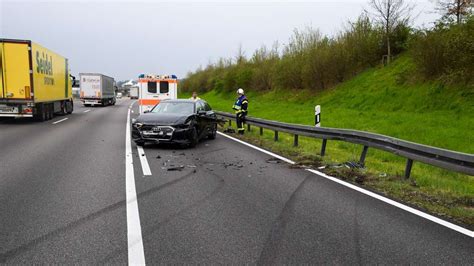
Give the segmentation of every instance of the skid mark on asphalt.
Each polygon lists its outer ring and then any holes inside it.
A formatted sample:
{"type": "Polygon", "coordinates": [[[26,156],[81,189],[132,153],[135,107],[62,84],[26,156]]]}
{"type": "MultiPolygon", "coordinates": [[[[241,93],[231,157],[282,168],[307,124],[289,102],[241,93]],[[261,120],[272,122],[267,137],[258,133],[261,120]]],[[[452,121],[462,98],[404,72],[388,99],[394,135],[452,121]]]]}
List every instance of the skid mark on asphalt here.
{"type": "MultiPolygon", "coordinates": [[[[305,170],[315,174],[318,176],[325,178],[349,188],[376,199],[384,202],[395,207],[411,213],[428,220],[438,224],[455,231],[459,232],[472,238],[474,238],[474,231],[452,223],[419,210],[408,206],[394,200],[385,197],[378,194],[342,180],[328,175],[322,172],[313,169],[307,168],[305,170]]],[[[216,132],[220,135],[233,140],[244,145],[261,152],[267,154],[284,161],[292,165],[296,163],[289,159],[251,144],[246,142],[227,135],[220,132],[216,132]]]]}
{"type": "MultiPolygon", "coordinates": [[[[224,188],[225,182],[223,178],[209,171],[202,169],[202,170],[211,175],[217,178],[219,183],[217,187],[207,195],[201,199],[186,207],[180,210],[176,213],[170,216],[162,222],[156,223],[156,225],[149,227],[145,229],[143,235],[144,235],[144,239],[148,239],[151,235],[162,227],[168,224],[177,218],[191,210],[192,210],[200,206],[204,203],[212,198],[217,194],[224,188]]],[[[98,263],[103,264],[107,263],[118,255],[126,251],[124,247],[123,249],[119,249],[115,250],[112,254],[108,256],[103,260],[98,263]]],[[[169,182],[167,187],[184,180],[191,175],[187,174],[177,180],[169,182]]],[[[152,221],[150,224],[154,224],[152,221]]],[[[193,174],[194,172],[189,173],[193,174]]]]}
{"type": "Polygon", "coordinates": [[[275,221],[270,231],[266,241],[258,259],[257,265],[273,265],[276,258],[279,254],[279,245],[285,233],[288,220],[288,214],[294,207],[297,195],[301,190],[308,180],[314,176],[309,174],[298,186],[289,197],[279,215],[275,221]]]}
{"type": "MultiPolygon", "coordinates": [[[[8,259],[15,257],[21,254],[50,239],[61,235],[69,232],[89,222],[120,208],[125,207],[127,200],[122,200],[97,211],[57,229],[39,237],[32,240],[27,243],[16,248],[12,249],[0,254],[0,263],[6,263],[8,259]]],[[[188,173],[181,177],[157,187],[155,187],[137,194],[137,199],[141,199],[151,195],[159,191],[185,180],[195,173],[192,171],[188,173]]],[[[124,247],[125,252],[128,247],[124,247]]]]}

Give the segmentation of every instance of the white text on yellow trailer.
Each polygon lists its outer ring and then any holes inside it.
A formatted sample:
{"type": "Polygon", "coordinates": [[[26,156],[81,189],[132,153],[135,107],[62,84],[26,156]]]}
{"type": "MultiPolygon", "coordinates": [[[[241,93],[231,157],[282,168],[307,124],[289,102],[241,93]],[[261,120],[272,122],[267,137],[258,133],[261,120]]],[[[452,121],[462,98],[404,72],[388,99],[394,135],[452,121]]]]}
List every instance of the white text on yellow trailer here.
{"type": "Polygon", "coordinates": [[[177,87],[178,81],[176,75],[147,75],[143,74],[139,76],[138,84],[139,82],[139,108],[140,114],[146,112],[144,111],[150,110],[157,104],[161,101],[167,99],[177,99],[177,87]]]}

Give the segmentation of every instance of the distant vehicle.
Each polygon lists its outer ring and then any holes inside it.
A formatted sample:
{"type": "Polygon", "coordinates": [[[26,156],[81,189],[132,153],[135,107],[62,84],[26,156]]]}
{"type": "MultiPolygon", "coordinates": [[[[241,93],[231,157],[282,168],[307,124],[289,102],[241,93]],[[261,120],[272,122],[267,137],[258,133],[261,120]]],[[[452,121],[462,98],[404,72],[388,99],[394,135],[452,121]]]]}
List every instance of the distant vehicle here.
{"type": "Polygon", "coordinates": [[[53,118],[54,114],[69,114],[73,112],[72,83],[67,59],[60,55],[29,40],[0,39],[0,117],[32,117],[36,120],[43,121],[53,118]]]}
{"type": "Polygon", "coordinates": [[[94,73],[80,73],[80,98],[84,105],[84,106],[99,105],[105,106],[108,105],[113,105],[116,103],[115,90],[115,82],[113,78],[102,74],[94,73]]]}
{"type": "Polygon", "coordinates": [[[80,83],[79,79],[75,79],[75,77],[71,76],[73,79],[72,90],[72,94],[73,98],[78,99],[80,99],[80,83]]]}
{"type": "Polygon", "coordinates": [[[176,75],[165,75],[141,74],[138,81],[139,87],[139,110],[140,114],[144,113],[145,111],[150,110],[157,104],[162,100],[169,99],[177,99],[177,85],[178,81],[176,75]]]}
{"type": "Polygon", "coordinates": [[[122,93],[120,92],[119,91],[116,95],[117,100],[118,99],[121,99],[122,97],[122,93]]]}
{"type": "Polygon", "coordinates": [[[139,97],[139,87],[138,85],[134,85],[130,87],[130,92],[129,94],[131,99],[138,99],[139,97]]]}
{"type": "Polygon", "coordinates": [[[208,103],[202,100],[190,100],[179,99],[175,100],[163,100],[149,111],[148,110],[132,121],[132,138],[137,145],[142,146],[149,142],[154,143],[170,143],[187,144],[191,147],[196,146],[200,139],[207,137],[210,139],[215,139],[217,130],[217,118],[215,114],[208,103]]]}

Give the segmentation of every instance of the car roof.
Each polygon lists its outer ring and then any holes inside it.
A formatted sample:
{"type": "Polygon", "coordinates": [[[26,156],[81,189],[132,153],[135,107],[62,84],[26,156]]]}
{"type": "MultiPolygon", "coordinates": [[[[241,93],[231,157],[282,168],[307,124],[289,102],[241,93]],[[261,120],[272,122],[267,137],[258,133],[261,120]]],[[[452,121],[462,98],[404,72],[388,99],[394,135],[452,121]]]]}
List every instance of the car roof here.
{"type": "Polygon", "coordinates": [[[167,102],[176,103],[180,102],[187,103],[194,103],[199,101],[201,102],[205,102],[205,101],[201,99],[197,100],[189,99],[167,99],[162,101],[163,102],[167,102]]]}

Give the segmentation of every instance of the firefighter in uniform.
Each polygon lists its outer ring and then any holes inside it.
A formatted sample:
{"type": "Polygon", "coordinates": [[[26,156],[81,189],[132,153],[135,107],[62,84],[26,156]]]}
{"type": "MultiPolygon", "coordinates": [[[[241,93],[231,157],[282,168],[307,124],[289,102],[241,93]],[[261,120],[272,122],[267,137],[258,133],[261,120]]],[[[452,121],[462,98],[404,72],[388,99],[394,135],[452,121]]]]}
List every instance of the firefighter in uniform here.
{"type": "Polygon", "coordinates": [[[237,91],[238,97],[233,107],[236,113],[237,129],[239,134],[243,135],[245,131],[245,129],[243,124],[245,120],[245,116],[247,115],[248,104],[248,100],[246,96],[244,94],[244,90],[240,87],[237,91]]]}

